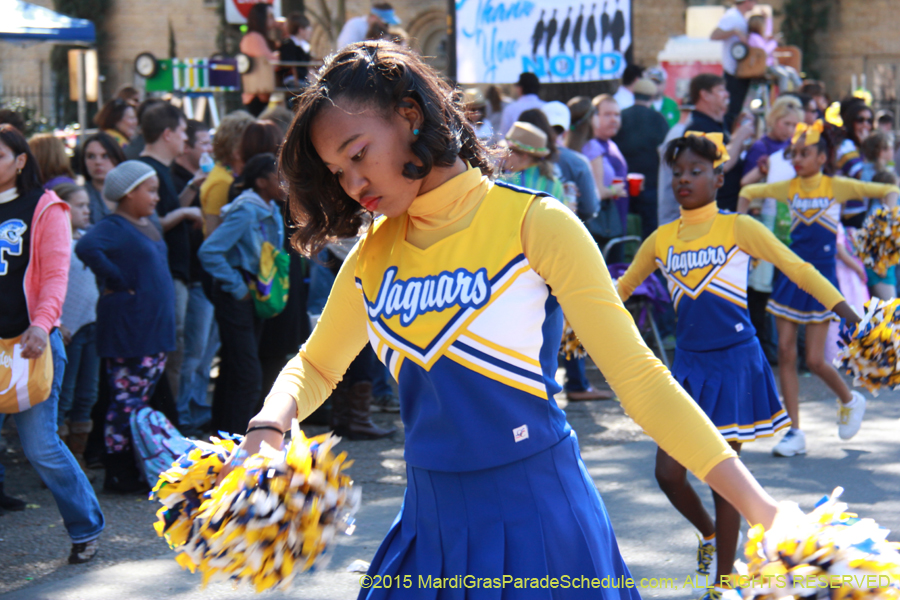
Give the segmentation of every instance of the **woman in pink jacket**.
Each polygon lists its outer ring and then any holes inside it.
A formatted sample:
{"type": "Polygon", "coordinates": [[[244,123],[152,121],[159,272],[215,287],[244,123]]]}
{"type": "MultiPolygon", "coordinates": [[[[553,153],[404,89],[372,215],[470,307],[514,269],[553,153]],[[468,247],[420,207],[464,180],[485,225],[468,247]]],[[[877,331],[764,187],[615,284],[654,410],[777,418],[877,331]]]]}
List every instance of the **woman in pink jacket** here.
{"type": "MultiPolygon", "coordinates": [[[[93,489],[73,456],[57,435],[57,405],[66,363],[66,353],[59,328],[61,311],[66,294],[70,256],[71,232],[67,205],[52,192],[43,190],[38,166],[24,137],[12,125],[0,125],[0,339],[21,337],[21,357],[34,360],[49,350],[53,359],[53,381],[49,398],[13,416],[25,454],[53,495],[73,545],[69,557],[69,563],[85,563],[94,556],[105,521],[93,489]]],[[[22,510],[26,505],[21,501],[3,493],[4,469],[0,464],[0,510],[22,510]]]]}

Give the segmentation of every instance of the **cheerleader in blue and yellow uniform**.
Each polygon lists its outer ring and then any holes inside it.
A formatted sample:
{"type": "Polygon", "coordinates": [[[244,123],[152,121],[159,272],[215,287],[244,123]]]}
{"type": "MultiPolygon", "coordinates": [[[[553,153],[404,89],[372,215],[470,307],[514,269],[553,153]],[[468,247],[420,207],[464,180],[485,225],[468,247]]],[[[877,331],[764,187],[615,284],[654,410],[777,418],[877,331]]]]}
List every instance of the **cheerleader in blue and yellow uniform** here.
{"type": "MultiPolygon", "coordinates": [[[[721,135],[687,132],[685,137],[671,141],[663,157],[673,172],[672,188],[681,207],[681,219],[658,228],[641,247],[627,272],[618,280],[618,291],[624,302],[639,284],[658,267],[667,279],[677,315],[676,348],[673,375],[707,415],[737,453],[742,443],[769,436],[791,423],[779,400],[773,375],[755,333],[747,306],[747,284],[751,257],[771,262],[791,279],[848,320],[859,320],[837,289],[812,266],[796,256],[763,225],[749,216],[719,212],[714,198],[724,179],[721,165],[729,159],[721,135]]],[[[741,516],[724,498],[714,492],[716,513],[714,524],[686,477],[686,469],[660,447],[656,461],[656,479],[672,503],[702,534],[698,551],[698,573],[710,574],[716,556],[716,583],[732,573],[741,516]]],[[[726,597],[737,594],[722,587],[716,592],[726,597]]]]}
{"type": "MultiPolygon", "coordinates": [[[[798,124],[792,143],[792,161],[797,174],[796,178],[778,183],[750,185],[742,189],[738,211],[745,212],[750,202],[770,197],[789,205],[791,212],[791,248],[798,256],[814,265],[833,285],[837,286],[836,271],[837,230],[843,203],[857,198],[879,198],[888,206],[895,205],[900,190],[897,186],[862,182],[854,179],[824,175],[822,170],[829,166],[832,144],[821,120],[812,125],[798,124]]],[[[857,433],[863,419],[866,401],[863,395],[849,389],[835,368],[824,359],[824,351],[830,321],[837,318],[832,311],[782,274],[776,281],[766,309],[775,316],[779,343],[779,373],[784,403],[792,422],[791,428],[773,449],[775,456],[790,456],[806,453],[805,434],[800,430],[798,373],[796,367],[797,334],[800,324],[806,325],[806,365],[839,397],[838,430],[840,439],[850,439],[857,433]]]]}
{"type": "Polygon", "coordinates": [[[329,58],[300,98],[281,156],[297,228],[294,245],[310,254],[328,238],[354,235],[376,212],[382,214],[344,261],[319,322],[305,345],[283,370],[240,448],[253,453],[265,442],[278,448],[292,418],[303,419],[324,401],[362,347],[369,342],[397,380],[404,426],[407,486],[403,507],[371,562],[369,575],[384,585],[360,590],[360,598],[604,598],[639,599],[635,588],[595,588],[604,577],[629,577],[604,506],[580,456],[577,438],[553,398],[561,387],[554,381],[564,313],[621,400],[622,406],[666,451],[733,503],[751,522],[771,525],[776,507],[704,415],[642,341],[632,319],[620,301],[596,245],[576,216],[558,201],[541,193],[492,182],[492,164],[457,103],[452,89],[414,53],[387,42],[364,42],[348,46],[329,58]],[[418,588],[428,575],[478,582],[474,589],[418,588]],[[522,582],[555,577],[557,589],[518,589],[506,576],[522,582]]]}

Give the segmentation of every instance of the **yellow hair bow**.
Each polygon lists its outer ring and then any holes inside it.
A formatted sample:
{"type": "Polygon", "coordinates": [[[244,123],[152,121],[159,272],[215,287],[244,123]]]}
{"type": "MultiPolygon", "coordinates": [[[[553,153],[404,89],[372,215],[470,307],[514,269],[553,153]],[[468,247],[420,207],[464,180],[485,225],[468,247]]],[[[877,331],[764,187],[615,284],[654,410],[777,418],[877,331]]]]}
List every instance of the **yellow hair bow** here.
{"type": "Polygon", "coordinates": [[[714,168],[717,168],[727,162],[730,158],[727,148],[724,143],[724,134],[722,133],[711,132],[709,133],[697,131],[686,131],[684,137],[692,136],[705,138],[714,143],[717,149],[720,153],[720,158],[714,162],[714,168]]]}
{"type": "Polygon", "coordinates": [[[821,119],[817,119],[812,125],[808,125],[802,122],[798,123],[796,127],[795,132],[792,138],[792,144],[796,144],[803,135],[806,134],[805,146],[811,146],[818,143],[824,130],[824,124],[821,119]]]}

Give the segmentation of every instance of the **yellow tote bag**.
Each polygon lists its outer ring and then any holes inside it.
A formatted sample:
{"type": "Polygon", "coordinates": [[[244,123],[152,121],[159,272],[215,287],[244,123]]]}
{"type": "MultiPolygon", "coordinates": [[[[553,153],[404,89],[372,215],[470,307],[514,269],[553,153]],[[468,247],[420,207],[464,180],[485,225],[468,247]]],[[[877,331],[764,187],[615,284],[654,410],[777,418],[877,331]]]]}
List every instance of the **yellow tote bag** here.
{"type": "Polygon", "coordinates": [[[9,414],[22,412],[46,400],[50,394],[53,378],[53,368],[52,353],[49,343],[40,358],[34,359],[21,358],[21,336],[9,339],[0,339],[0,412],[9,414]]]}

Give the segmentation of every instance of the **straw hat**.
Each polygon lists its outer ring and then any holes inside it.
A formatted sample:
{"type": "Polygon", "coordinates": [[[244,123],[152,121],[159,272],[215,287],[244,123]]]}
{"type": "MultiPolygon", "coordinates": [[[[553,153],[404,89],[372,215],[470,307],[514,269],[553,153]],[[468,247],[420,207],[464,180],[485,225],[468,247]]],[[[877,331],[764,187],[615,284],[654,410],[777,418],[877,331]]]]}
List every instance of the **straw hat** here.
{"type": "Polygon", "coordinates": [[[639,79],[635,84],[632,91],[636,99],[641,100],[648,100],[654,98],[658,92],[658,86],[654,81],[645,78],[643,79],[639,79]]]}
{"type": "Polygon", "coordinates": [[[516,121],[506,135],[506,140],[510,148],[539,158],[543,158],[549,155],[550,151],[547,147],[547,136],[543,131],[534,125],[528,123],[516,121]]]}

